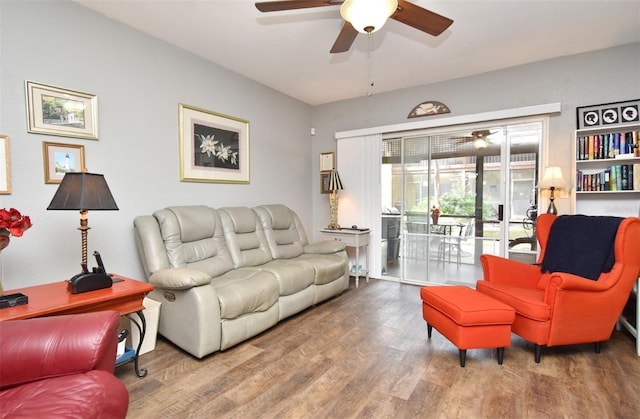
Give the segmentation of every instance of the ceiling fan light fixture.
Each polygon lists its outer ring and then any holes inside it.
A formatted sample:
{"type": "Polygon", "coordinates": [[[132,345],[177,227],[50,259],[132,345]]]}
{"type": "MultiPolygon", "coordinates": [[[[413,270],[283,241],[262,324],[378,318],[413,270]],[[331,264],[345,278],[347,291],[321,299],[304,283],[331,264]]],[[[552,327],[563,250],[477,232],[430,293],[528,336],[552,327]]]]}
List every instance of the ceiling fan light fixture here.
{"type": "Polygon", "coordinates": [[[342,5],[340,9],[341,16],[353,26],[358,32],[365,33],[372,33],[382,28],[387,19],[397,10],[398,5],[397,0],[346,0],[342,5]]]}
{"type": "Polygon", "coordinates": [[[488,147],[489,143],[484,137],[481,137],[474,140],[473,144],[476,149],[483,149],[488,147]]]}

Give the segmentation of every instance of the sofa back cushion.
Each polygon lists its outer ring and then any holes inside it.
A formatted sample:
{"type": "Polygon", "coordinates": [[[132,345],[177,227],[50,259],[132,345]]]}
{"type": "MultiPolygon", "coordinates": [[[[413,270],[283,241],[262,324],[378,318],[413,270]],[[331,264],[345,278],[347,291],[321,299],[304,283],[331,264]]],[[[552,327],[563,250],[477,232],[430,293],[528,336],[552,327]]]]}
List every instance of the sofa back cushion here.
{"type": "Polygon", "coordinates": [[[221,275],[233,268],[233,264],[225,242],[219,214],[215,209],[205,206],[174,206],[153,212],[158,223],[165,246],[169,263],[171,268],[184,267],[205,271],[213,277],[221,275]]]}
{"type": "Polygon", "coordinates": [[[307,243],[306,235],[297,215],[285,205],[273,204],[275,205],[263,205],[254,208],[260,222],[272,256],[275,259],[285,259],[294,258],[300,255],[304,252],[304,247],[307,243]]]}
{"type": "Polygon", "coordinates": [[[227,207],[218,209],[226,244],[230,253],[234,268],[258,266],[273,260],[261,226],[254,211],[246,207],[227,207]]]}

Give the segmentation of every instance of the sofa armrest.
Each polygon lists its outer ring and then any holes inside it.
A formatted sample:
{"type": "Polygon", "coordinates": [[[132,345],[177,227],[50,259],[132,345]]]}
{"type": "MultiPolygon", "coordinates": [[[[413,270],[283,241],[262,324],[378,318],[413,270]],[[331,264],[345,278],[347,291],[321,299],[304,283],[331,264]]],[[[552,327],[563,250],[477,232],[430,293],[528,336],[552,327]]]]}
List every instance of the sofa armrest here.
{"type": "Polygon", "coordinates": [[[203,285],[207,285],[211,283],[212,277],[206,272],[194,269],[184,268],[170,268],[160,270],[152,274],[148,282],[159,288],[166,289],[183,290],[203,285]]]}
{"type": "Polygon", "coordinates": [[[331,254],[339,252],[345,250],[345,243],[335,240],[325,240],[317,242],[308,244],[304,246],[304,253],[311,254],[331,254]]]}
{"type": "Polygon", "coordinates": [[[69,375],[98,369],[113,373],[114,369],[118,339],[119,313],[112,311],[97,312],[0,322],[0,385],[0,389],[11,387],[47,378],[69,375]]]}

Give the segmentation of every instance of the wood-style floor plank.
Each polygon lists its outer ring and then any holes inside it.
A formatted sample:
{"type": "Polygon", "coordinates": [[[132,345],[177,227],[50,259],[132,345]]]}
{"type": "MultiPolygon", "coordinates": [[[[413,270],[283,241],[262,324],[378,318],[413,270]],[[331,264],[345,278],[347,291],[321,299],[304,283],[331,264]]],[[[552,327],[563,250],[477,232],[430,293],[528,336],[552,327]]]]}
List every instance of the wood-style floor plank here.
{"type": "Polygon", "coordinates": [[[419,287],[372,279],[358,288],[351,287],[341,295],[284,321],[262,334],[223,352],[216,353],[201,360],[192,357],[161,337],[154,351],[140,357],[140,366],[149,370],[147,378],[137,379],[131,366],[120,366],[115,373],[126,385],[130,394],[129,418],[524,418],[629,418],[637,416],[640,405],[640,357],[636,357],[633,339],[626,331],[614,331],[611,341],[604,343],[600,354],[595,353],[593,345],[579,345],[544,349],[541,364],[535,364],[532,345],[512,334],[512,347],[506,349],[503,366],[498,365],[496,349],[467,350],[466,369],[459,366],[458,349],[435,330],[431,339],[427,339],[426,324],[422,317],[419,287]]]}

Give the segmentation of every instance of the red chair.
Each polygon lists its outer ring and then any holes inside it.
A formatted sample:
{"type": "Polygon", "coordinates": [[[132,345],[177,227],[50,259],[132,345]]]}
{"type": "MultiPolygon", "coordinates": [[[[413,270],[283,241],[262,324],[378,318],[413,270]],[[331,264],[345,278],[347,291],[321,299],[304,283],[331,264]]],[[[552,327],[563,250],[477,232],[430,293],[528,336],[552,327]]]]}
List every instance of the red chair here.
{"type": "Polygon", "coordinates": [[[577,231],[560,230],[560,225],[566,226],[577,220],[581,226],[595,224],[609,217],[565,216],[559,217],[545,213],[537,218],[536,232],[540,247],[539,264],[531,265],[491,255],[480,256],[485,278],[477,282],[477,290],[509,305],[516,310],[516,317],[512,326],[512,332],[535,345],[535,362],[540,363],[541,347],[588,343],[595,343],[596,352],[600,353],[600,343],[609,339],[635,282],[640,274],[640,218],[632,217],[623,219],[612,232],[611,269],[607,272],[600,271],[590,279],[573,273],[545,271],[545,262],[564,257],[563,263],[581,269],[589,265],[593,271],[595,249],[606,243],[606,239],[588,239],[601,233],[601,227],[583,228],[577,231]],[[554,223],[563,218],[554,232],[554,223]],[[573,240],[573,248],[563,242],[573,240]],[[585,217],[572,219],[563,217],[585,217]]]}
{"type": "Polygon", "coordinates": [[[120,317],[116,312],[105,311],[92,313],[58,316],[0,322],[0,418],[25,417],[125,418],[128,408],[129,395],[123,383],[113,375],[118,340],[117,333],[120,317]]]}

